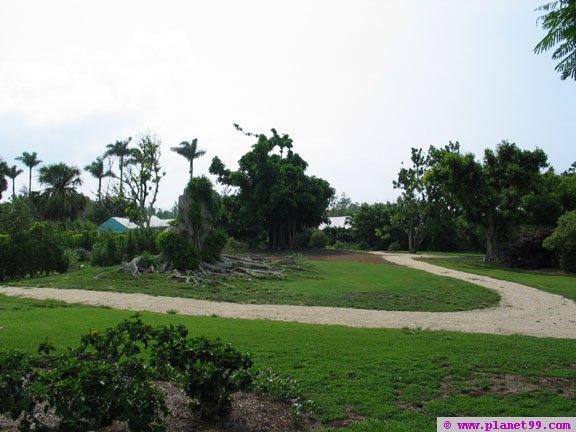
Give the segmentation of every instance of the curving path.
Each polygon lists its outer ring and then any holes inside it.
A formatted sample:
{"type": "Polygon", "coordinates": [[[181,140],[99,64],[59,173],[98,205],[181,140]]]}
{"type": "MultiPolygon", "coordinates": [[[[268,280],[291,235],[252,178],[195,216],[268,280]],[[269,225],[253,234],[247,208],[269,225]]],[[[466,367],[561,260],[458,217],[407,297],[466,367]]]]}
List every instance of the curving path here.
{"type": "Polygon", "coordinates": [[[0,287],[0,294],[37,299],[52,299],[75,303],[138,311],[166,312],[172,310],[182,315],[208,316],[215,315],[226,318],[256,319],[373,328],[415,328],[497,334],[518,334],[534,336],[576,339],[576,303],[563,297],[519,284],[447,269],[415,260],[409,255],[378,253],[386,261],[435,274],[464,280],[497,291],[502,297],[499,307],[463,312],[418,312],[365,310],[361,309],[305,306],[241,304],[156,296],[68,289],[0,287]]]}

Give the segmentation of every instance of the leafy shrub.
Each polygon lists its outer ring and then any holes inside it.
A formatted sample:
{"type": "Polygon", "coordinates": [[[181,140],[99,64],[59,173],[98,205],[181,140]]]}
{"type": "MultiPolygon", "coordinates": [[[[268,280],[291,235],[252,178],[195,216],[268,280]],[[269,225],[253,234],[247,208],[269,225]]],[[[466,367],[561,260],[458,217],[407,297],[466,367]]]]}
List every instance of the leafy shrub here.
{"type": "Polygon", "coordinates": [[[26,431],[30,429],[34,422],[32,415],[37,402],[28,384],[33,378],[33,372],[32,363],[29,355],[17,352],[10,352],[6,353],[0,353],[0,413],[16,421],[21,416],[20,429],[26,431]]]}
{"type": "Polygon", "coordinates": [[[159,249],[166,259],[178,270],[188,270],[197,268],[200,262],[200,255],[197,249],[189,240],[173,231],[167,230],[158,235],[157,241],[159,249]]]}
{"type": "Polygon", "coordinates": [[[388,247],[388,251],[399,251],[401,248],[401,246],[399,242],[397,241],[393,241],[388,247]]]}
{"type": "Polygon", "coordinates": [[[72,243],[71,247],[76,249],[79,248],[85,249],[87,251],[91,251],[93,248],[98,238],[98,232],[95,230],[88,231],[84,231],[80,233],[73,234],[72,239],[72,243]]]}
{"type": "Polygon", "coordinates": [[[211,231],[207,237],[202,245],[201,256],[202,261],[209,262],[213,262],[219,259],[221,255],[222,251],[226,245],[228,241],[228,237],[226,233],[221,230],[216,229],[211,231]]]}
{"type": "Polygon", "coordinates": [[[564,271],[576,273],[576,210],[574,211],[568,212],[559,218],[558,225],[549,237],[544,240],[543,246],[550,250],[556,250],[560,258],[560,266],[564,271]]]}
{"type": "Polygon", "coordinates": [[[109,266],[121,263],[123,257],[124,243],[122,238],[113,233],[109,229],[105,232],[100,234],[92,252],[90,260],[92,265],[101,266],[109,266]]]}
{"type": "Polygon", "coordinates": [[[87,249],[81,248],[77,248],[73,251],[77,261],[80,262],[88,262],[90,259],[90,254],[87,249]]]}
{"type": "Polygon", "coordinates": [[[310,239],[308,243],[308,246],[312,248],[325,248],[328,244],[329,240],[328,236],[322,231],[320,230],[316,230],[311,233],[310,239]]]}
{"type": "Polygon", "coordinates": [[[159,262],[157,257],[146,251],[144,251],[140,256],[139,267],[148,269],[149,268],[153,266],[153,267],[157,267],[159,262]]]}
{"type": "Polygon", "coordinates": [[[522,227],[506,246],[505,253],[506,260],[510,266],[526,269],[534,269],[550,267],[554,267],[558,264],[554,253],[548,250],[543,247],[543,241],[552,234],[553,229],[549,227],[522,227]]]}

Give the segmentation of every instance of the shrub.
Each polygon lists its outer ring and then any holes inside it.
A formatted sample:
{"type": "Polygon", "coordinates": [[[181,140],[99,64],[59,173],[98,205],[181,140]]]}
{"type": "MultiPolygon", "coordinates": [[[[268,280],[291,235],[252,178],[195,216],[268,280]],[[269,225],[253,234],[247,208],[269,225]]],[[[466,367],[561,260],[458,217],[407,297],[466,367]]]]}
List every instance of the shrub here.
{"type": "Polygon", "coordinates": [[[10,352],[6,353],[0,353],[0,414],[4,415],[14,420],[21,418],[20,424],[21,426],[20,430],[29,430],[33,424],[33,414],[36,403],[36,399],[32,393],[30,386],[26,385],[33,379],[33,372],[32,363],[29,355],[17,352],[10,352]]]}
{"type": "Polygon", "coordinates": [[[228,237],[226,233],[222,230],[214,229],[209,234],[202,245],[201,256],[202,261],[209,262],[213,262],[219,259],[221,255],[222,251],[226,245],[228,241],[228,237]]]}
{"type": "Polygon", "coordinates": [[[576,211],[572,211],[566,213],[558,219],[558,225],[549,237],[544,240],[543,246],[550,250],[556,250],[560,258],[560,266],[564,271],[571,272],[576,272],[576,211]]]}
{"type": "Polygon", "coordinates": [[[401,250],[401,246],[399,242],[397,241],[393,241],[388,247],[388,251],[397,251],[401,250]]]}
{"type": "Polygon", "coordinates": [[[171,264],[175,268],[179,270],[188,270],[197,268],[200,262],[200,255],[197,249],[189,240],[173,231],[166,230],[158,235],[157,242],[159,249],[164,256],[171,264]]]}
{"type": "Polygon", "coordinates": [[[328,236],[322,231],[320,230],[316,230],[311,233],[310,239],[308,243],[308,246],[312,248],[325,248],[328,244],[329,240],[328,236]]]}
{"type": "Polygon", "coordinates": [[[91,251],[93,248],[98,238],[98,233],[95,229],[91,231],[84,231],[80,233],[73,234],[72,239],[72,248],[81,248],[87,251],[91,251]]]}
{"type": "Polygon", "coordinates": [[[124,246],[121,238],[109,230],[107,232],[101,233],[94,247],[90,261],[92,265],[101,266],[109,266],[122,263],[124,246]]]}
{"type": "Polygon", "coordinates": [[[547,227],[521,227],[512,240],[506,245],[505,254],[505,259],[510,266],[526,269],[534,269],[550,267],[554,267],[558,264],[554,253],[544,248],[542,244],[545,239],[552,234],[553,228],[547,227]]]}

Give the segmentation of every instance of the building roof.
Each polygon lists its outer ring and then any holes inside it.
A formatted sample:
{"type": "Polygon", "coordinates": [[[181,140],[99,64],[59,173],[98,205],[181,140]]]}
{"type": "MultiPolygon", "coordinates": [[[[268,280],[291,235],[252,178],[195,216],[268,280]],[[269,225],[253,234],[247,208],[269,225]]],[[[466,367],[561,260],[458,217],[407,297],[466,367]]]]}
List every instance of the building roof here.
{"type": "MultiPolygon", "coordinates": [[[[131,221],[127,218],[117,217],[111,217],[97,228],[98,232],[103,232],[107,230],[110,230],[114,232],[125,232],[132,229],[137,229],[138,225],[131,221]]],[[[150,228],[164,228],[169,226],[169,223],[174,219],[165,220],[153,215],[150,221],[150,228]]]]}

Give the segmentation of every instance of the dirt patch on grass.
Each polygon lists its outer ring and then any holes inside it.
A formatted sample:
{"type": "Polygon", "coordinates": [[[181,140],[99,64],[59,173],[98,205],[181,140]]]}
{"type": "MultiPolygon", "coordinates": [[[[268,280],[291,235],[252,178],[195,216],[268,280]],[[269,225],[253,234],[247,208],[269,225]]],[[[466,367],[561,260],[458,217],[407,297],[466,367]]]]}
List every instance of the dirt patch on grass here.
{"type": "Polygon", "coordinates": [[[311,250],[306,250],[301,253],[308,259],[328,261],[353,262],[381,264],[386,263],[380,256],[368,253],[325,249],[315,249],[311,250]]]}
{"type": "Polygon", "coordinates": [[[567,398],[571,398],[575,397],[576,380],[572,379],[552,377],[528,377],[512,374],[493,375],[491,374],[484,374],[477,378],[474,378],[468,381],[456,383],[450,379],[442,383],[441,388],[441,397],[452,396],[460,394],[465,394],[475,397],[479,397],[487,395],[504,396],[520,393],[527,393],[539,391],[544,391],[556,393],[567,398]]]}
{"type": "MultiPolygon", "coordinates": [[[[295,417],[287,404],[277,402],[248,393],[239,392],[233,395],[231,414],[227,418],[210,422],[203,419],[190,408],[191,400],[185,395],[181,389],[168,382],[160,382],[155,384],[166,394],[166,401],[171,414],[165,420],[167,432],[282,432],[312,431],[319,428],[319,424],[307,416],[295,417]]],[[[129,431],[127,423],[116,422],[111,426],[104,428],[97,429],[98,432],[125,432],[129,431]]],[[[39,418],[46,424],[53,427],[57,425],[59,419],[49,410],[46,414],[39,412],[39,418]]],[[[4,417],[0,416],[0,430],[13,432],[17,432],[17,425],[13,422],[4,417]]]]}

